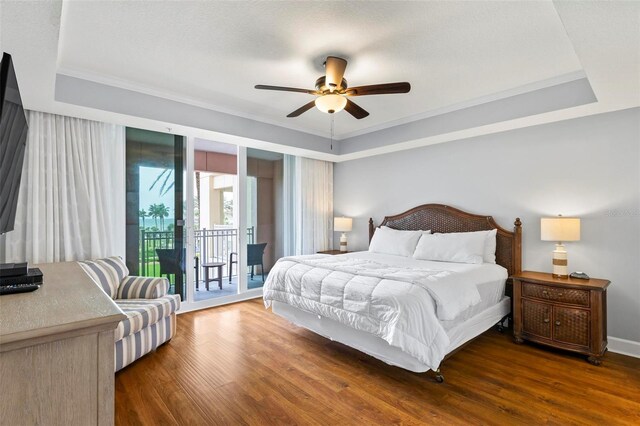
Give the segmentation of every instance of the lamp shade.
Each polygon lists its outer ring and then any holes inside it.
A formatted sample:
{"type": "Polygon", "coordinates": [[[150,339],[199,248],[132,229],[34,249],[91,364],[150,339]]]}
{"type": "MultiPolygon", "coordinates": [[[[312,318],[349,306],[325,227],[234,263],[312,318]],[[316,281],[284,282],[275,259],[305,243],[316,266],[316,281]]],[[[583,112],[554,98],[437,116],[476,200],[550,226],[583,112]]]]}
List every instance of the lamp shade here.
{"type": "Polygon", "coordinates": [[[580,218],[565,217],[559,216],[557,217],[545,218],[541,218],[541,240],[546,241],[554,241],[559,242],[576,241],[580,240],[580,218]]]}
{"type": "Polygon", "coordinates": [[[348,232],[352,230],[352,218],[344,217],[335,217],[334,220],[334,231],[341,232],[348,232]]]}
{"type": "Polygon", "coordinates": [[[321,111],[327,113],[333,113],[341,111],[347,105],[347,100],[344,96],[336,94],[328,94],[316,98],[315,103],[316,107],[321,111]]]}

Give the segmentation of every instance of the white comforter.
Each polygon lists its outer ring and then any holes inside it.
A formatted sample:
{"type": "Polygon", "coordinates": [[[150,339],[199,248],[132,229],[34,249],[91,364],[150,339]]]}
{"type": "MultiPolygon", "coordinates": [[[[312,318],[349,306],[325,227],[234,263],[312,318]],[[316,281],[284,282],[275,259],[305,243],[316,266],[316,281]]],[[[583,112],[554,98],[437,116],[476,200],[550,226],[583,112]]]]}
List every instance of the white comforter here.
{"type": "Polygon", "coordinates": [[[264,286],[264,301],[267,308],[273,300],[286,303],[299,309],[329,318],[356,329],[374,334],[419,360],[430,368],[436,369],[446,353],[450,341],[440,321],[453,319],[466,309],[480,302],[477,285],[490,281],[507,278],[507,271],[498,265],[475,265],[440,262],[420,261],[408,258],[363,252],[337,256],[317,255],[289,257],[280,259],[270,272],[264,286]]]}

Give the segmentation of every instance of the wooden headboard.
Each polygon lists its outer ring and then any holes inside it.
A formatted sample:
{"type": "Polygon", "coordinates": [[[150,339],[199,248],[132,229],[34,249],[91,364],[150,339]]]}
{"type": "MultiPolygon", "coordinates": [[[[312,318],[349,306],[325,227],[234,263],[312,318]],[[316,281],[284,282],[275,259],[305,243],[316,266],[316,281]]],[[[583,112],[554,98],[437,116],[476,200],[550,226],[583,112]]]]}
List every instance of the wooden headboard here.
{"type": "MultiPolygon", "coordinates": [[[[506,268],[510,276],[522,272],[522,247],[521,243],[522,227],[520,219],[516,218],[512,232],[500,227],[491,216],[471,214],[449,206],[440,204],[426,204],[414,208],[400,214],[392,216],[386,216],[380,225],[399,230],[430,230],[435,233],[470,232],[497,229],[496,246],[496,263],[506,268]]],[[[369,241],[371,241],[376,228],[371,218],[369,224],[369,241]]]]}

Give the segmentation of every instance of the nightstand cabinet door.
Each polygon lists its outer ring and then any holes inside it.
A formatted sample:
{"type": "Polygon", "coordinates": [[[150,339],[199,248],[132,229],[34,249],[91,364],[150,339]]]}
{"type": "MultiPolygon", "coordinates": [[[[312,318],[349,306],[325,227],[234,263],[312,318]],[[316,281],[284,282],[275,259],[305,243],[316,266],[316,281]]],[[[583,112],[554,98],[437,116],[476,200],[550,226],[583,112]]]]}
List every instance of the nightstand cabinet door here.
{"type": "Polygon", "coordinates": [[[552,305],[524,299],[522,301],[522,308],[523,316],[522,320],[523,326],[522,325],[523,332],[533,335],[549,339],[552,338],[552,325],[551,321],[552,315],[552,305]]]}
{"type": "Polygon", "coordinates": [[[590,344],[590,312],[587,310],[556,306],[553,309],[553,340],[562,343],[573,344],[589,348],[590,344]]]}

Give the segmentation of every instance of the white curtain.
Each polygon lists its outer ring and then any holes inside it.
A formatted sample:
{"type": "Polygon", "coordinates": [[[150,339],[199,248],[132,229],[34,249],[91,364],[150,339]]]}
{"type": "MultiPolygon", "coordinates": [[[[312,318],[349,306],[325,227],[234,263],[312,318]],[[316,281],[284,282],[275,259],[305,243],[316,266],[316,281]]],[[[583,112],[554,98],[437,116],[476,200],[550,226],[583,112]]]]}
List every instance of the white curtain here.
{"type": "Polygon", "coordinates": [[[38,112],[28,111],[29,131],[14,230],[0,237],[0,262],[16,262],[27,261],[31,263],[56,262],[125,254],[125,128],[121,126],[38,112]]]}
{"type": "Polygon", "coordinates": [[[312,254],[320,250],[326,250],[331,248],[333,243],[332,227],[333,215],[333,163],[288,155],[285,155],[284,162],[284,242],[284,256],[291,255],[312,254]]]}

